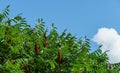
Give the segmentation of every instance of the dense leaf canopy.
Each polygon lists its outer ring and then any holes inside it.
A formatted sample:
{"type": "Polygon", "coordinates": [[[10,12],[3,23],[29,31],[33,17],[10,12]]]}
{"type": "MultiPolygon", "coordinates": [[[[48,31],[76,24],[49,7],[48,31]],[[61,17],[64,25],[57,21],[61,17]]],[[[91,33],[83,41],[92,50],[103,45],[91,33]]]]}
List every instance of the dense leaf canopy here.
{"type": "Polygon", "coordinates": [[[25,19],[19,15],[14,16],[16,17],[10,18],[9,15],[9,6],[7,6],[0,14],[0,73],[118,73],[120,68],[119,63],[117,64],[109,64],[107,54],[106,56],[106,52],[102,53],[100,47],[95,51],[91,53],[90,50],[90,43],[88,38],[86,37],[78,39],[74,36],[71,35],[71,33],[66,33],[66,30],[61,33],[63,34],[59,34],[57,31],[57,28],[52,23],[52,28],[48,34],[48,29],[45,29],[45,23],[42,19],[38,19],[38,24],[33,28],[30,27],[30,25],[28,25],[25,19]]]}

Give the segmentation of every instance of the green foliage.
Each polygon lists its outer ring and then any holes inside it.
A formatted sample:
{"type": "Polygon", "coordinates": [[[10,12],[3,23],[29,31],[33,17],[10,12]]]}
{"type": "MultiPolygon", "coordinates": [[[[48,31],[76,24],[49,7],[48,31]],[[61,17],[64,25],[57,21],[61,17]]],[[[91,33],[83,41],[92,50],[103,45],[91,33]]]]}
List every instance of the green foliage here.
{"type": "Polygon", "coordinates": [[[19,15],[18,15],[13,18],[9,18],[9,6],[8,6],[1,12],[0,17],[0,73],[111,73],[117,73],[120,71],[120,67],[119,63],[117,64],[109,64],[107,55],[100,50],[100,48],[94,52],[91,53],[90,50],[90,42],[88,38],[86,37],[82,40],[83,39],[78,39],[70,33],[66,33],[66,31],[65,29],[61,35],[58,34],[57,29],[54,25],[55,24],[52,24],[52,28],[48,34],[47,31],[49,30],[45,29],[45,22],[43,22],[43,19],[38,19],[38,24],[33,28],[30,27],[25,20],[25,18],[23,18],[19,15]]]}

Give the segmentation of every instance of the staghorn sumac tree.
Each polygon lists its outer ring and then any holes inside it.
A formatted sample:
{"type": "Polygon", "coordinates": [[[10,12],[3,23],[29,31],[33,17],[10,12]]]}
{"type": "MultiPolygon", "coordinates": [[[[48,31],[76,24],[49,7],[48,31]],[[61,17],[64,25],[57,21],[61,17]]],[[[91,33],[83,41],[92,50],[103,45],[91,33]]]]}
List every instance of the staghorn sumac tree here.
{"type": "Polygon", "coordinates": [[[120,70],[120,65],[119,63],[115,64],[111,64],[108,62],[108,58],[106,54],[101,52],[100,47],[95,51],[91,53],[90,50],[90,43],[89,39],[85,37],[82,41],[82,39],[78,39],[70,33],[66,33],[66,30],[61,33],[63,34],[59,34],[57,31],[57,28],[52,23],[52,28],[50,31],[50,33],[47,32],[47,29],[45,29],[45,23],[42,19],[38,19],[38,24],[33,28],[29,27],[31,26],[27,24],[26,20],[19,15],[16,16],[12,18],[9,17],[9,6],[7,6],[0,14],[0,73],[118,73],[120,70]]]}

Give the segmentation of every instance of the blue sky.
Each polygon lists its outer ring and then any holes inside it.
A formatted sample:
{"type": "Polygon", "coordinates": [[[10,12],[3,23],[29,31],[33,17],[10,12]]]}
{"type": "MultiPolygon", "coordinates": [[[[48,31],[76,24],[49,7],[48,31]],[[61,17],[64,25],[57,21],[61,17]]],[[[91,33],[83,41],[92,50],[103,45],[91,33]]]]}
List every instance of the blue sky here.
{"type": "MultiPolygon", "coordinates": [[[[54,23],[58,29],[58,31],[59,33],[63,31],[65,29],[67,29],[67,31],[72,33],[72,34],[77,36],[78,37],[85,37],[83,36],[87,35],[89,39],[92,39],[95,34],[97,33],[98,29],[102,27],[113,28],[117,30],[119,34],[120,30],[119,31],[120,26],[120,1],[118,0],[0,0],[0,10],[2,10],[8,5],[10,5],[10,16],[12,17],[20,13],[23,13],[23,15],[21,16],[25,17],[30,25],[33,26],[36,24],[37,18],[43,18],[46,23],[46,27],[50,28],[51,24],[54,23]]],[[[91,42],[92,50],[97,49],[97,47],[95,43],[93,42],[91,42]]]]}

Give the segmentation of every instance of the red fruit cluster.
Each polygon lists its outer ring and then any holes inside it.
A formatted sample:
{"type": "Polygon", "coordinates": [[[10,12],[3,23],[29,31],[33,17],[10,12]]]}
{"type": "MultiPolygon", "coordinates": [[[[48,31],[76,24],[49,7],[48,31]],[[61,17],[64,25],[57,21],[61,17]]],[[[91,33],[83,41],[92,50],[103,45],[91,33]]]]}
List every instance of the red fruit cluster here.
{"type": "Polygon", "coordinates": [[[43,41],[43,45],[45,48],[47,44],[46,40],[47,42],[46,32],[45,32],[43,37],[44,43],[43,41]]]}
{"type": "Polygon", "coordinates": [[[10,59],[10,63],[12,63],[12,56],[10,56],[9,61],[10,59]]]}
{"type": "Polygon", "coordinates": [[[37,41],[35,44],[35,52],[38,56],[39,52],[39,46],[37,41]]]}
{"type": "Polygon", "coordinates": [[[12,39],[10,39],[6,42],[9,44],[12,44],[12,39]]]}
{"type": "Polygon", "coordinates": [[[28,65],[24,67],[25,71],[25,73],[29,73],[30,71],[30,69],[28,65]]]}
{"type": "Polygon", "coordinates": [[[60,49],[58,52],[58,62],[61,63],[62,61],[62,55],[60,49]]]}
{"type": "Polygon", "coordinates": [[[8,35],[8,31],[5,31],[5,35],[8,35]]]}

